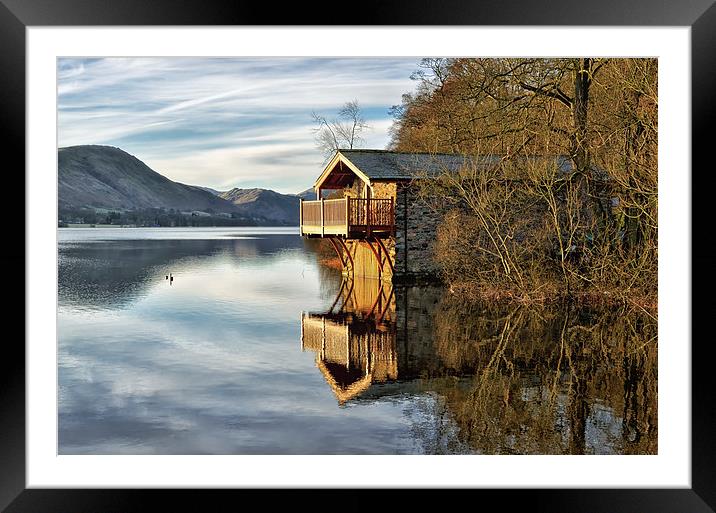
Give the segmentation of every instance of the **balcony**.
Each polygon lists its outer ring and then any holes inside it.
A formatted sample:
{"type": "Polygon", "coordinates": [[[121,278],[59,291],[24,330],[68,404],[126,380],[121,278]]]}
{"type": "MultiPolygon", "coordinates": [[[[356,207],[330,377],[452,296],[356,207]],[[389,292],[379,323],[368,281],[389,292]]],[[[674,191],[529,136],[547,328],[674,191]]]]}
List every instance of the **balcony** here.
{"type": "Polygon", "coordinates": [[[311,237],[339,236],[349,239],[360,239],[370,237],[386,237],[394,235],[395,221],[394,199],[379,199],[347,198],[311,201],[300,201],[300,228],[302,236],[311,237]]]}

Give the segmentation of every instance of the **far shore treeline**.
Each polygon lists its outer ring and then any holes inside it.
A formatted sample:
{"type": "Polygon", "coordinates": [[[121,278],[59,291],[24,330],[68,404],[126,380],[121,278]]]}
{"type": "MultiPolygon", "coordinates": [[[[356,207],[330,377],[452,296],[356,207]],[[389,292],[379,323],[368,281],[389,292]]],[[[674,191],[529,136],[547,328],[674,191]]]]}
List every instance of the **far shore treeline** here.
{"type": "Polygon", "coordinates": [[[264,220],[253,219],[234,213],[228,214],[202,211],[190,212],[183,212],[172,209],[159,208],[133,209],[124,211],[85,207],[79,208],[66,207],[59,210],[60,219],[58,227],[84,226],[89,227],[101,225],[107,225],[125,227],[204,227],[257,226],[277,223],[270,223],[264,220]]]}

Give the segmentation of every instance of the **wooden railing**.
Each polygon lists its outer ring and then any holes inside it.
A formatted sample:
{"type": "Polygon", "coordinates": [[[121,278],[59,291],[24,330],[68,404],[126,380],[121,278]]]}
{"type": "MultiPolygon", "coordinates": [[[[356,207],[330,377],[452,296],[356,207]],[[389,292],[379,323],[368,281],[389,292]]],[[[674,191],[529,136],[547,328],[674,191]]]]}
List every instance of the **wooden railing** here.
{"type": "Polygon", "coordinates": [[[349,206],[350,224],[356,226],[392,226],[394,222],[393,203],[392,199],[375,199],[349,198],[349,206]]]}
{"type": "Polygon", "coordinates": [[[310,201],[305,201],[301,202],[301,224],[309,226],[334,226],[346,224],[346,214],[345,199],[334,199],[336,200],[310,201]]]}
{"type": "Polygon", "coordinates": [[[342,198],[338,199],[309,201],[300,201],[300,221],[302,234],[311,235],[339,234],[348,235],[354,232],[366,232],[370,234],[374,230],[383,231],[392,230],[394,223],[394,204],[392,199],[342,198]]]}
{"type": "Polygon", "coordinates": [[[324,200],[323,209],[323,225],[332,227],[339,226],[344,226],[346,223],[346,204],[344,199],[336,199],[332,200],[324,200]]]}

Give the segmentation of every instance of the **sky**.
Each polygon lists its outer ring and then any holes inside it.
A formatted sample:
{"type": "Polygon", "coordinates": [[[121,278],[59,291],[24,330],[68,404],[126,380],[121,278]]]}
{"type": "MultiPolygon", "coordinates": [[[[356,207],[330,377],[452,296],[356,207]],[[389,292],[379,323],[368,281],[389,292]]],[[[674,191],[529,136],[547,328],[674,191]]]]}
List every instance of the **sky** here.
{"type": "Polygon", "coordinates": [[[389,142],[390,106],[400,104],[403,93],[413,92],[417,84],[409,78],[418,67],[419,58],[114,58],[58,58],[58,141],[60,147],[85,144],[99,144],[119,147],[146,163],[149,167],[175,181],[219,189],[263,187],[285,193],[297,193],[310,187],[322,171],[324,159],[314,140],[312,111],[331,119],[346,102],[357,99],[370,129],[364,133],[365,148],[384,149],[389,142]]]}

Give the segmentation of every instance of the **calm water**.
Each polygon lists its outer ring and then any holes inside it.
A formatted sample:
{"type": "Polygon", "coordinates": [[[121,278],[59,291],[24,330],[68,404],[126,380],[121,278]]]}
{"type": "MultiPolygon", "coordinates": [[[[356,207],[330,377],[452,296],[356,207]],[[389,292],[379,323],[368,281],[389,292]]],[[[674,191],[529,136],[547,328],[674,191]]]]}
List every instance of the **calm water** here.
{"type": "Polygon", "coordinates": [[[63,454],[421,454],[452,453],[522,454],[649,454],[657,452],[656,321],[647,315],[624,311],[578,310],[564,306],[537,308],[468,305],[440,288],[399,288],[373,280],[343,280],[340,272],[318,264],[318,255],[291,229],[242,228],[222,229],[157,229],[60,229],[58,340],[59,390],[59,451],[63,454]]]}

